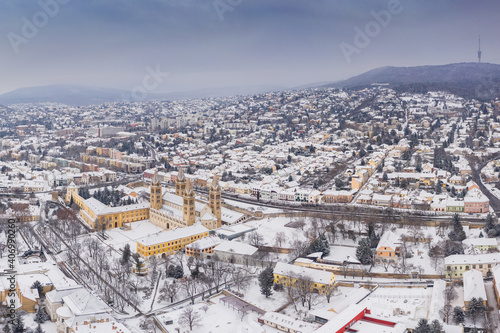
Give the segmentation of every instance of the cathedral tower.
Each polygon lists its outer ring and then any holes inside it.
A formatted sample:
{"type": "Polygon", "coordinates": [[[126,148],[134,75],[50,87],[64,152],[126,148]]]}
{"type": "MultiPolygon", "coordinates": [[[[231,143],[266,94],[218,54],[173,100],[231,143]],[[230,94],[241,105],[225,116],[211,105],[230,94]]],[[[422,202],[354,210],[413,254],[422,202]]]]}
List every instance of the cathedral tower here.
{"type": "Polygon", "coordinates": [[[190,226],[194,224],[196,216],[195,215],[195,199],[194,192],[192,189],[190,180],[187,180],[186,186],[185,188],[185,192],[183,196],[183,219],[187,226],[190,226]]]}
{"type": "Polygon", "coordinates": [[[151,183],[150,190],[150,208],[155,209],[161,209],[162,205],[162,189],[158,174],[158,170],[156,169],[151,183]]]}
{"type": "Polygon", "coordinates": [[[180,167],[175,185],[176,191],[176,195],[180,196],[184,196],[184,195],[186,188],[186,178],[184,174],[183,169],[184,168],[180,167]]]}
{"type": "Polygon", "coordinates": [[[210,188],[209,197],[209,206],[212,210],[212,214],[217,218],[217,228],[221,228],[221,189],[219,184],[217,175],[214,175],[214,177],[210,188]]]}

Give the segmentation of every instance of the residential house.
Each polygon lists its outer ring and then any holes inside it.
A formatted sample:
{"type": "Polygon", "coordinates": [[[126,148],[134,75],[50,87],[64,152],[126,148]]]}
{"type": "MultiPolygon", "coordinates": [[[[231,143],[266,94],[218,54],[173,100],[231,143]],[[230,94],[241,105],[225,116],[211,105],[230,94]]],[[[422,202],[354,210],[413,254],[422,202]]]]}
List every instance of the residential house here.
{"type": "Polygon", "coordinates": [[[384,262],[393,263],[397,263],[398,259],[398,255],[400,254],[400,247],[401,243],[397,235],[391,231],[386,231],[381,237],[376,249],[375,258],[375,263],[386,263],[384,262]]]}

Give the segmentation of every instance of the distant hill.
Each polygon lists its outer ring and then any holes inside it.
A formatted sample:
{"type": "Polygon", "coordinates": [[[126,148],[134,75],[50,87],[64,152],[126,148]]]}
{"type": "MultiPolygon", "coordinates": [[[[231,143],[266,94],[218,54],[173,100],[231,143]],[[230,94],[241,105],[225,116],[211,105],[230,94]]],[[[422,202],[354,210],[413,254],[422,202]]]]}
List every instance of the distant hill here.
{"type": "Polygon", "coordinates": [[[500,97],[500,65],[487,63],[459,63],[454,64],[431,66],[403,67],[394,67],[390,66],[378,68],[364,73],[346,80],[322,86],[324,87],[362,88],[375,83],[385,83],[398,91],[422,92],[423,93],[434,90],[442,90],[451,92],[467,98],[488,99],[500,97]]]}
{"type": "MultiPolygon", "coordinates": [[[[135,100],[130,91],[115,89],[90,87],[73,85],[51,85],[47,86],[42,86],[22,88],[0,95],[0,104],[5,105],[9,105],[21,103],[44,103],[48,102],[64,104],[72,106],[99,104],[110,102],[131,101],[135,100]]],[[[237,95],[245,95],[261,93],[270,91],[283,90],[283,87],[271,86],[251,86],[247,87],[215,88],[191,91],[186,91],[167,93],[148,93],[143,100],[177,100],[214,97],[221,97],[237,95]]]]}

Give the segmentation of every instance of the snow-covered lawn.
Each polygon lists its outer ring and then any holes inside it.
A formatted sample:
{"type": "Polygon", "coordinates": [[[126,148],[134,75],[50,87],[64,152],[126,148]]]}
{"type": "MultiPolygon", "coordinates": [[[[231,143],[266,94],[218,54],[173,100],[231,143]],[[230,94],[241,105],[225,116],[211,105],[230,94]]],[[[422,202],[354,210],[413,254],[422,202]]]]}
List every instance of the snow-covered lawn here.
{"type": "MultiPolygon", "coordinates": [[[[277,217],[268,219],[256,220],[248,222],[249,225],[257,228],[257,232],[263,236],[264,240],[264,245],[269,246],[275,246],[276,244],[275,237],[278,232],[283,232],[285,235],[284,240],[281,245],[281,247],[286,248],[291,247],[291,243],[295,240],[299,240],[303,241],[306,240],[303,229],[297,228],[289,227],[285,226],[292,220],[288,217],[277,217]]],[[[304,230],[306,230],[309,221],[306,219],[301,219],[307,224],[304,226],[304,230]]],[[[297,218],[295,218],[291,221],[297,221],[297,218]]]]}
{"type": "Polygon", "coordinates": [[[253,278],[248,288],[243,292],[245,301],[246,301],[266,311],[275,311],[279,308],[287,303],[287,301],[284,292],[277,292],[273,290],[273,294],[267,298],[261,294],[260,289],[257,278],[253,278]]]}

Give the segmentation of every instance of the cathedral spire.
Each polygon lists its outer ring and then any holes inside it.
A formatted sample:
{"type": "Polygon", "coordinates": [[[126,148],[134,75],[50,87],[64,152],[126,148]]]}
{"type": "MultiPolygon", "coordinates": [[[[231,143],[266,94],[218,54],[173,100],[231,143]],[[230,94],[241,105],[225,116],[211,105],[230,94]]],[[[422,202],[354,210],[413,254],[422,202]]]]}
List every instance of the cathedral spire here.
{"type": "Polygon", "coordinates": [[[184,170],[183,172],[183,167],[181,166],[178,173],[177,180],[180,181],[184,181],[185,179],[184,170]]]}
{"type": "Polygon", "coordinates": [[[194,194],[193,191],[190,179],[188,177],[185,191],[185,195],[187,196],[190,196],[194,194]]]}
{"type": "Polygon", "coordinates": [[[219,185],[218,178],[217,174],[214,174],[213,180],[211,186],[211,190],[216,191],[220,191],[220,187],[219,185]]]}
{"type": "Polygon", "coordinates": [[[155,170],[152,180],[152,184],[156,185],[159,184],[160,184],[160,182],[158,174],[158,170],[156,167],[155,170]]]}

